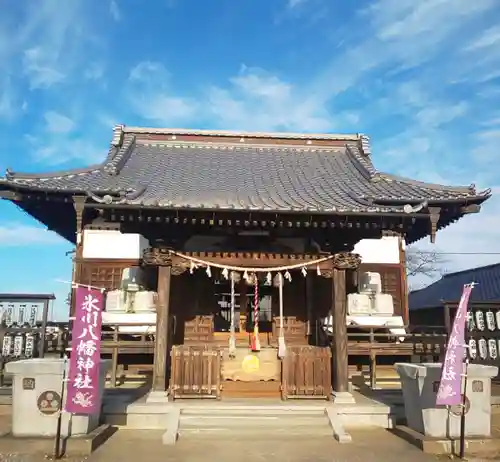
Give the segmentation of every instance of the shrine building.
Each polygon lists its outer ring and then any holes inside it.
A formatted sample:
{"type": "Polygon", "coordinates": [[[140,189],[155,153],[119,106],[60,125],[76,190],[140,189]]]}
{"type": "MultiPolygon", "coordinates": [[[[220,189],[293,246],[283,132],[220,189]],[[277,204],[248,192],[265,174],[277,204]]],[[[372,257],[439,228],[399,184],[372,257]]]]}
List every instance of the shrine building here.
{"type": "Polygon", "coordinates": [[[373,164],[369,140],[365,135],[240,132],[127,127],[120,124],[113,129],[109,151],[102,163],[83,168],[49,173],[19,173],[8,170],[0,182],[0,195],[76,246],[72,281],[107,289],[103,325],[120,326],[132,343],[137,336],[152,335],[155,350],[148,353],[153,371],[152,391],[182,397],[266,396],[330,398],[349,394],[349,360],[361,347],[348,342],[348,329],[388,328],[388,343],[400,344],[408,323],[407,287],[404,260],[405,246],[426,237],[434,242],[438,231],[470,213],[479,213],[481,204],[490,197],[490,191],[477,191],[474,186],[446,186],[426,183],[378,171],[373,164]]]}

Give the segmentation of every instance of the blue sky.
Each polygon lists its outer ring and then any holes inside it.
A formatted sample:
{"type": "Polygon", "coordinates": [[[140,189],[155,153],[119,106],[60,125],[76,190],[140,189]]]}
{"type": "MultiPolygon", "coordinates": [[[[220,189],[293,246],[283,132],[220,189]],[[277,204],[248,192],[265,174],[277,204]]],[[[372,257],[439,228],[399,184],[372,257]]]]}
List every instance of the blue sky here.
{"type": "MultiPolygon", "coordinates": [[[[328,0],[111,0],[0,0],[0,139],[0,169],[10,167],[16,171],[44,171],[82,166],[104,159],[114,124],[193,128],[365,133],[371,137],[374,162],[379,169],[427,181],[490,187],[500,194],[500,5],[497,0],[404,0],[352,1],[328,0]]],[[[55,292],[59,299],[56,312],[62,313],[68,287],[54,281],[71,277],[71,260],[64,255],[72,246],[48,232],[8,202],[0,202],[0,292],[32,291],[55,292]]],[[[435,250],[443,252],[499,253],[495,255],[447,255],[447,266],[452,270],[500,261],[499,217],[500,203],[495,194],[480,213],[439,233],[435,250]]]]}

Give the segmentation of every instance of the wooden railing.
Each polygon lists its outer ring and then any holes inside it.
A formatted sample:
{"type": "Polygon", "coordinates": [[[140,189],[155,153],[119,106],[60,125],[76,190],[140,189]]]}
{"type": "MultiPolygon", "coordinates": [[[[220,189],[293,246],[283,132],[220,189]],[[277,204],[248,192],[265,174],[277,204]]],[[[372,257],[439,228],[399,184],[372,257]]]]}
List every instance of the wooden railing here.
{"type": "Polygon", "coordinates": [[[286,355],[282,363],[282,399],[295,398],[306,398],[329,399],[331,395],[331,349],[326,347],[302,346],[291,346],[287,348],[286,355]]]}
{"type": "MultiPolygon", "coordinates": [[[[416,361],[439,361],[444,355],[447,339],[446,335],[427,326],[405,335],[403,341],[397,344],[394,335],[384,332],[349,332],[348,352],[350,356],[364,356],[369,358],[371,385],[376,388],[377,358],[384,356],[416,361]]],[[[173,346],[170,384],[177,396],[219,397],[221,360],[220,353],[227,344],[225,340],[219,344],[214,341],[208,345],[173,346]]],[[[328,395],[325,391],[330,385],[326,377],[330,377],[331,363],[327,358],[330,354],[330,348],[294,346],[287,342],[287,358],[283,367],[283,382],[282,393],[285,398],[311,397],[320,397],[328,395]],[[321,364],[326,376],[320,376],[315,364],[321,364]]],[[[132,335],[119,332],[119,327],[132,326],[132,324],[107,325],[102,334],[102,358],[110,358],[113,364],[109,376],[109,386],[115,387],[120,378],[139,372],[148,374],[152,369],[154,349],[154,336],[149,334],[132,335]]],[[[70,344],[68,326],[59,325],[59,333],[46,335],[44,353],[53,356],[62,356],[70,344]]],[[[3,365],[9,358],[0,358],[0,381],[3,380],[3,365]]]]}
{"type": "Polygon", "coordinates": [[[180,398],[213,398],[220,399],[221,383],[220,385],[221,371],[221,351],[219,348],[210,346],[174,346],[171,351],[171,364],[170,395],[173,399],[180,398]]]}
{"type": "MultiPolygon", "coordinates": [[[[101,335],[101,359],[111,358],[112,366],[109,375],[109,386],[115,389],[119,376],[119,371],[125,367],[130,369],[140,367],[140,371],[152,372],[153,366],[153,358],[155,345],[154,336],[155,323],[143,323],[110,324],[106,324],[103,328],[101,335]],[[139,334],[124,333],[120,330],[134,327],[144,327],[146,332],[139,334]],[[141,365],[133,364],[142,355],[147,355],[147,361],[143,360],[141,365]]],[[[67,350],[71,355],[71,339],[67,329],[65,333],[67,340],[65,345],[67,350]]]]}
{"type": "Polygon", "coordinates": [[[442,333],[428,332],[408,333],[397,338],[392,334],[385,332],[374,332],[373,328],[370,332],[348,333],[348,352],[349,356],[366,356],[369,358],[370,380],[370,388],[377,388],[377,357],[381,356],[398,358],[396,357],[407,358],[412,361],[421,362],[428,361],[437,362],[441,361],[446,351],[447,335],[442,333]]]}
{"type": "MultiPolygon", "coordinates": [[[[143,323],[133,324],[128,324],[106,325],[107,328],[112,328],[111,331],[102,331],[101,340],[101,357],[111,355],[112,367],[110,373],[109,384],[111,388],[116,387],[118,375],[120,355],[130,355],[134,354],[138,355],[145,354],[150,356],[154,355],[154,349],[155,345],[154,336],[150,333],[144,333],[137,335],[131,335],[120,332],[120,327],[124,328],[127,327],[148,326],[148,332],[154,331],[156,324],[147,324],[143,323]]],[[[152,371],[153,366],[152,361],[147,364],[142,364],[141,367],[144,370],[152,371]]]]}

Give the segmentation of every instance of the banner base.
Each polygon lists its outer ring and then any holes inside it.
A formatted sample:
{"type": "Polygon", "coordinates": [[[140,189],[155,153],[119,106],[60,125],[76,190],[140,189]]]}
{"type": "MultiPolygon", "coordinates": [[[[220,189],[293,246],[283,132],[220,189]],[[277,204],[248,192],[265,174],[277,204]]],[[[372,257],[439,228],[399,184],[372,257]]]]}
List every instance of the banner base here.
{"type": "MultiPolygon", "coordinates": [[[[392,431],[393,433],[420,449],[425,453],[436,455],[451,455],[458,456],[460,449],[460,438],[435,438],[426,436],[404,425],[398,425],[392,431]]],[[[500,451],[500,438],[488,438],[480,437],[474,438],[468,437],[465,439],[466,445],[466,455],[471,454],[487,454],[491,452],[493,454],[500,451]]]]}

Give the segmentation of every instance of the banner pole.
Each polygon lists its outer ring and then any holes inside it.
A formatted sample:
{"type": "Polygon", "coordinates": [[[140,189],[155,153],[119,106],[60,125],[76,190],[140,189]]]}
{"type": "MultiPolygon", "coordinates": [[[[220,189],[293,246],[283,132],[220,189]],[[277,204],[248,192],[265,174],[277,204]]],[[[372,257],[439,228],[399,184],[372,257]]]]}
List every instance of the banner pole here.
{"type": "MultiPolygon", "coordinates": [[[[438,393],[436,399],[436,406],[461,406],[460,419],[460,432],[459,436],[460,446],[459,450],[462,461],[465,454],[465,415],[468,410],[467,387],[467,380],[469,359],[468,348],[468,314],[469,310],[468,305],[472,290],[476,286],[474,282],[463,286],[462,295],[459,302],[448,341],[441,372],[441,378],[438,393]]],[[[452,448],[452,453],[455,453],[454,444],[452,448]]]]}
{"type": "Polygon", "coordinates": [[[467,357],[464,364],[463,387],[462,403],[461,410],[460,428],[459,451],[459,456],[461,460],[465,460],[465,434],[466,412],[467,394],[468,370],[469,358],[467,357]]]}
{"type": "Polygon", "coordinates": [[[57,460],[61,459],[63,454],[61,452],[61,438],[63,406],[65,395],[66,376],[67,362],[67,356],[65,353],[63,364],[63,372],[62,379],[61,392],[60,409],[58,417],[56,430],[54,450],[54,459],[57,460]]]}
{"type": "MultiPolygon", "coordinates": [[[[463,371],[463,391],[461,412],[460,421],[459,457],[461,460],[465,460],[465,434],[466,414],[467,394],[468,372],[468,367],[470,359],[469,345],[470,335],[470,328],[469,317],[474,315],[470,309],[468,304],[466,314],[466,321],[464,332],[464,341],[466,354],[463,371]]],[[[475,283],[471,283],[471,288],[474,288],[475,283]]]]}

